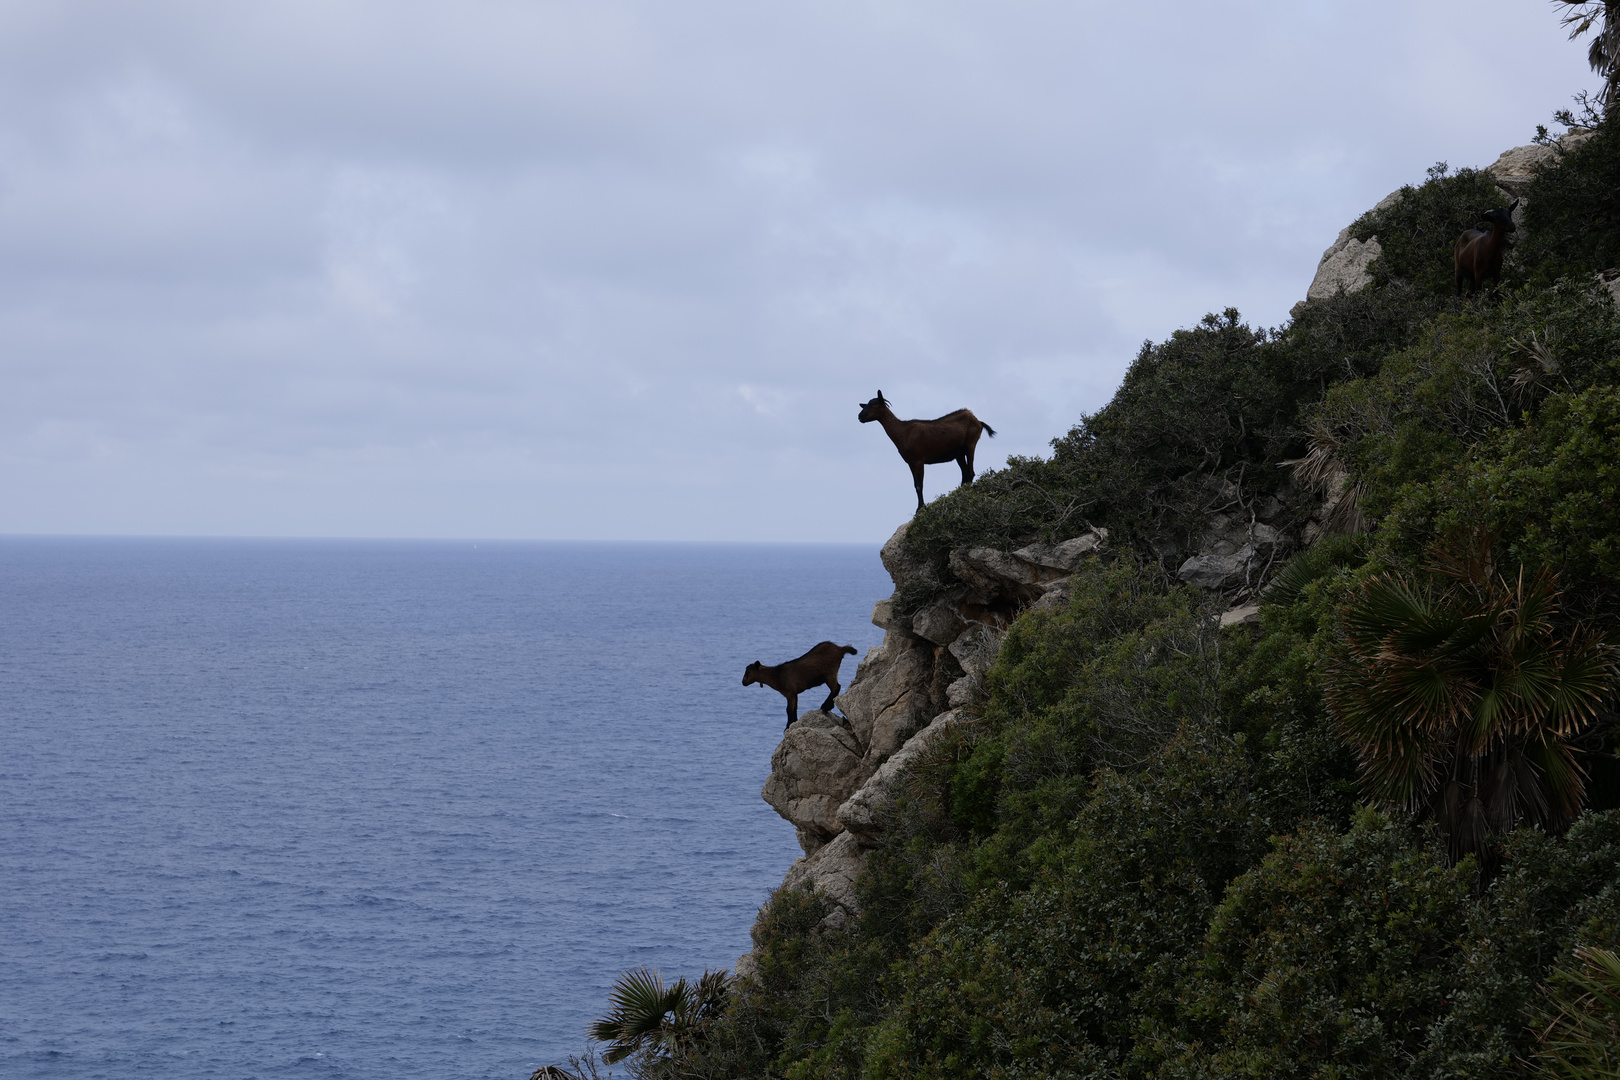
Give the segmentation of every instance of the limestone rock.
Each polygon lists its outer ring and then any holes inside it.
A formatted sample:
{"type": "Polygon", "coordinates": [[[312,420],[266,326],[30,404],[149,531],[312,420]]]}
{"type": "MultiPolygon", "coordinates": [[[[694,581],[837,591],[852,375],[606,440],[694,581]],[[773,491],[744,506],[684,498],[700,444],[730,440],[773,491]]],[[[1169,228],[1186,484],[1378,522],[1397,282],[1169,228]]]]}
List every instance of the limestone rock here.
{"type": "Polygon", "coordinates": [[[994,662],[1005,633],[996,627],[980,623],[971,626],[949,645],[949,651],[968,675],[982,677],[994,662]]]}
{"type": "Polygon", "coordinates": [[[1257,625],[1259,621],[1259,612],[1260,608],[1258,604],[1248,604],[1235,607],[1222,613],[1219,622],[1221,628],[1236,626],[1257,625]]]}
{"type": "Polygon", "coordinates": [[[903,549],[904,539],[909,529],[909,522],[900,525],[880,549],[880,558],[896,588],[912,577],[917,575],[923,568],[908,559],[903,549]]]}
{"type": "Polygon", "coordinates": [[[1065,575],[1063,571],[1025,561],[1011,554],[987,547],[957,548],[948,556],[951,571],[969,586],[973,594],[970,598],[987,604],[999,597],[1010,596],[1023,603],[1038,598],[1044,584],[1065,575]]]}
{"type": "Polygon", "coordinates": [[[1492,174],[1496,185],[1511,196],[1523,197],[1533,179],[1535,167],[1554,159],[1561,149],[1565,151],[1573,149],[1592,136],[1589,129],[1572,129],[1557,140],[1556,146],[1535,144],[1524,145],[1504,151],[1495,162],[1484,170],[1492,174]]]}
{"type": "Polygon", "coordinates": [[[1043,611],[1060,609],[1069,599],[1072,592],[1072,577],[1066,577],[1050,584],[1046,587],[1039,599],[1030,604],[1026,610],[1031,611],[1043,611]]]}
{"type": "Polygon", "coordinates": [[[870,619],[873,624],[887,631],[892,629],[903,628],[903,623],[894,614],[893,597],[878,601],[875,605],[870,619]]]}
{"type": "Polygon", "coordinates": [[[823,920],[823,926],[835,930],[859,910],[854,888],[854,881],[864,862],[864,852],[854,834],[845,831],[814,853],[795,861],[783,880],[783,888],[810,887],[832,901],[835,906],[823,920]]]}
{"type": "Polygon", "coordinates": [[[1077,570],[1085,558],[1099,551],[1106,542],[1108,531],[1097,527],[1084,535],[1053,544],[1035,543],[1013,552],[1015,557],[1033,565],[1058,571],[1065,575],[1070,574],[1077,570]]]}
{"type": "Polygon", "coordinates": [[[954,641],[966,625],[961,613],[956,605],[947,600],[928,605],[917,612],[911,623],[911,630],[917,636],[939,645],[947,645],[954,641]]]}
{"type": "Polygon", "coordinates": [[[854,732],[864,746],[869,771],[901,745],[906,737],[931,715],[930,684],[934,674],[933,651],[921,641],[891,630],[883,645],[870,649],[858,668],[850,687],[838,698],[838,706],[850,720],[854,732]]]}
{"type": "Polygon", "coordinates": [[[761,792],[762,798],[798,830],[800,842],[808,856],[842,830],[836,818],[837,807],[856,790],[865,776],[862,766],[862,747],[838,719],[816,709],[802,713],[799,721],[790,726],[772,757],[772,771],[761,792]]]}
{"type": "Polygon", "coordinates": [[[1620,307],[1620,274],[1610,270],[1602,279],[1603,285],[1613,298],[1616,305],[1620,307]]]}
{"type": "Polygon", "coordinates": [[[1218,515],[1211,518],[1198,554],[1188,559],[1178,568],[1177,575],[1180,580],[1206,589],[1218,590],[1255,584],[1255,578],[1274,562],[1282,547],[1283,538],[1277,529],[1264,523],[1236,521],[1226,515],[1218,515]]]}
{"type": "Polygon", "coordinates": [[[1306,295],[1307,300],[1319,300],[1331,298],[1340,291],[1355,292],[1373,282],[1367,266],[1381,254],[1381,246],[1375,236],[1364,241],[1351,238],[1347,226],[1323,255],[1306,295]]]}
{"type": "Polygon", "coordinates": [[[846,830],[870,844],[882,829],[881,808],[887,801],[901,773],[922,755],[936,739],[959,721],[957,712],[949,711],[940,715],[914,735],[879,768],[837,811],[838,820],[846,830]]]}

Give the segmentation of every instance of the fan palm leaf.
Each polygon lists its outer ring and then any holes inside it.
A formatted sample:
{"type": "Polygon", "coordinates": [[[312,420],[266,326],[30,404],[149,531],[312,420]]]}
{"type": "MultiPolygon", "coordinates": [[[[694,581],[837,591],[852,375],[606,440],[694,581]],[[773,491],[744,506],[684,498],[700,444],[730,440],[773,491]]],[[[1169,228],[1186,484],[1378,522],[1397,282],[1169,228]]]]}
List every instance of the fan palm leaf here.
{"type": "Polygon", "coordinates": [[[1541,1075],[1569,1080],[1620,1080],[1620,957],[1613,951],[1582,946],[1575,950],[1574,965],[1557,968],[1546,993],[1549,1007],[1542,1012],[1541,1050],[1539,1063],[1541,1075]]]}
{"type": "Polygon", "coordinates": [[[648,1062],[675,1055],[701,1037],[706,1023],[723,1007],[729,985],[726,971],[706,971],[694,986],[682,978],[667,986],[659,972],[643,966],[620,975],[610,996],[610,1012],[590,1025],[587,1032],[592,1039],[609,1044],[601,1059],[611,1065],[636,1055],[648,1062]]]}
{"type": "Polygon", "coordinates": [[[1393,574],[1369,580],[1341,614],[1339,640],[1327,663],[1328,702],[1341,731],[1359,754],[1364,790],[1377,801],[1431,814],[1441,826],[1453,858],[1485,852],[1491,838],[1526,821],[1559,829],[1578,813],[1584,800],[1584,775],[1574,741],[1596,723],[1601,705],[1614,693],[1618,674],[1615,649],[1598,634],[1579,626],[1558,632],[1559,589],[1554,574],[1519,572],[1512,583],[1495,571],[1488,533],[1449,536],[1434,549],[1430,580],[1414,582],[1393,574]]]}

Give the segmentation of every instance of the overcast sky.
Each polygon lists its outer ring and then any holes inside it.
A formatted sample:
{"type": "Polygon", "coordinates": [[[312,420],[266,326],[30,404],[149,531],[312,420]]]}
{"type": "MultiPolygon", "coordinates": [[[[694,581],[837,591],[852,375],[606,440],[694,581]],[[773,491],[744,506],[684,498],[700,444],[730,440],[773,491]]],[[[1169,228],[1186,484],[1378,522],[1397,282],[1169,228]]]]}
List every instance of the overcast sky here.
{"type": "MultiPolygon", "coordinates": [[[[980,443],[980,468],[1035,452],[1107,400],[1139,346],[1231,304],[1254,324],[1281,324],[1341,226],[1437,160],[1483,167],[1595,82],[1549,4],[1531,0],[1368,0],[1225,3],[675,0],[549,2],[285,0],[270,4],[0,0],[0,533],[879,541],[912,512],[910,477],[880,428],[856,423],[857,404],[881,388],[904,418],[969,406],[1001,433],[980,443]]],[[[956,484],[954,466],[929,468],[930,498],[956,484]]]]}

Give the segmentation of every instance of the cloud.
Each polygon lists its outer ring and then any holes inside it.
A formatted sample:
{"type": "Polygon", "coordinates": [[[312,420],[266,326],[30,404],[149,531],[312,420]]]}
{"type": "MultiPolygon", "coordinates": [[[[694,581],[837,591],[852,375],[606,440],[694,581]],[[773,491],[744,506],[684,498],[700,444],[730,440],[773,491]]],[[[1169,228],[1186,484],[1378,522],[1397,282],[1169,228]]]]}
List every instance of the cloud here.
{"type": "MultiPolygon", "coordinates": [[[[1395,4],[1169,4],[897,2],[812,4],[322,0],[263,6],[17,0],[0,16],[0,531],[645,538],[880,539],[910,512],[911,482],[881,433],[854,423],[855,404],[881,387],[904,415],[931,416],[968,404],[1002,432],[991,454],[1033,453],[1108,397],[1139,345],[1231,304],[1262,325],[1282,322],[1338,228],[1436,159],[1484,165],[1591,79],[1548,11],[1501,0],[1468,8],[1493,33],[1459,34],[1455,8],[1395,4]]],[[[952,482],[932,469],[930,495],[952,482]]]]}

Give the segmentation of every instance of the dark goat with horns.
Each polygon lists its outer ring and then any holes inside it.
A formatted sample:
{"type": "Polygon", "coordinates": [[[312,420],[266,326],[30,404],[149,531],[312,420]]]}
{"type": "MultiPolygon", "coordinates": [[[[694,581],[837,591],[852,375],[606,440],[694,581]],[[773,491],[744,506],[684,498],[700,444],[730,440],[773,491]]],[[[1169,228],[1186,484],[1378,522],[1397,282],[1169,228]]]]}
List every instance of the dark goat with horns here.
{"type": "Polygon", "coordinates": [[[1517,230],[1511,216],[1520,201],[1516,199],[1507,207],[1493,209],[1484,215],[1486,229],[1467,229],[1459,236],[1454,248],[1454,278],[1457,293],[1462,294],[1465,281],[1471,286],[1470,291],[1481,289],[1488,280],[1500,280],[1501,268],[1507,244],[1507,236],[1517,230]]]}
{"type": "Polygon", "coordinates": [[[973,465],[976,446],[981,434],[996,435],[995,430],[964,408],[933,420],[898,420],[880,389],[876,397],[862,404],[858,419],[862,423],[878,421],[912,471],[919,509],[924,507],[923,490],[924,466],[955,461],[961,468],[963,486],[970,483],[975,475],[973,465]]]}
{"type": "Polygon", "coordinates": [[[744,687],[756,683],[774,688],[787,699],[787,723],[785,729],[798,719],[797,702],[799,693],[817,686],[826,685],[830,693],[820,708],[825,712],[831,708],[840,690],[839,671],[844,655],[857,653],[853,646],[841,646],[831,641],[822,641],[799,658],[769,667],[756,660],[748,665],[742,680],[744,687]]]}

